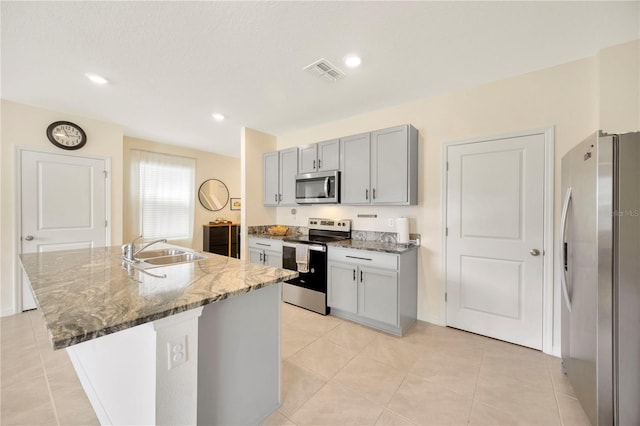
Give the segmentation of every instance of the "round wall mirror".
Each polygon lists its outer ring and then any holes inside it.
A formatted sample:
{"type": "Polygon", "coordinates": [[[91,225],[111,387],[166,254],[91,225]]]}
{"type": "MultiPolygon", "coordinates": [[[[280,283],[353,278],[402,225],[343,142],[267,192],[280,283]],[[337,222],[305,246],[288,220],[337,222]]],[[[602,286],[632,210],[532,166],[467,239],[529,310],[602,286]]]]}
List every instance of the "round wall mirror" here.
{"type": "Polygon", "coordinates": [[[229,192],[227,186],[221,181],[217,179],[209,179],[202,183],[198,192],[198,197],[202,206],[208,210],[213,211],[217,211],[223,209],[229,201],[229,192]]]}

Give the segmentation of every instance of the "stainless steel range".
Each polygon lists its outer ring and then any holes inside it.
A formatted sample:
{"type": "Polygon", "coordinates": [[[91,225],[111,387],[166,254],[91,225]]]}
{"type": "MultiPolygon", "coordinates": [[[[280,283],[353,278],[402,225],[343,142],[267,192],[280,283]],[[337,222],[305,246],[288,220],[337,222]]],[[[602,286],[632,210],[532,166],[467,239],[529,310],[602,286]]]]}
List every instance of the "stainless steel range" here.
{"type": "Polygon", "coordinates": [[[285,302],[325,315],[330,312],[326,302],[327,282],[327,243],[351,238],[351,221],[346,219],[332,219],[310,218],[308,221],[309,235],[283,239],[283,268],[299,271],[299,277],[284,283],[282,298],[285,302]]]}

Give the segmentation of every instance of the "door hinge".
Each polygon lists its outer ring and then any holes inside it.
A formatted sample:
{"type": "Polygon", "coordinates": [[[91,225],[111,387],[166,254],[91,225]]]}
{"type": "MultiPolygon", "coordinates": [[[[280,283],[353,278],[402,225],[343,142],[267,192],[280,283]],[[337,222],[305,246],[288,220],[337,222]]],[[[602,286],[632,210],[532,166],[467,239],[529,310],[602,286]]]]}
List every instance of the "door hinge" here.
{"type": "Polygon", "coordinates": [[[449,162],[446,162],[446,171],[449,171],[449,162]]]}
{"type": "Polygon", "coordinates": [[[448,227],[446,227],[445,230],[445,236],[448,236],[448,227]]]}
{"type": "Polygon", "coordinates": [[[444,299],[446,303],[447,301],[447,292],[445,292],[444,299]]]}
{"type": "Polygon", "coordinates": [[[108,227],[108,222],[109,221],[105,220],[105,227],[108,227]]]}
{"type": "Polygon", "coordinates": [[[108,176],[108,173],[105,169],[105,171],[103,171],[104,175],[105,180],[108,176]]]}

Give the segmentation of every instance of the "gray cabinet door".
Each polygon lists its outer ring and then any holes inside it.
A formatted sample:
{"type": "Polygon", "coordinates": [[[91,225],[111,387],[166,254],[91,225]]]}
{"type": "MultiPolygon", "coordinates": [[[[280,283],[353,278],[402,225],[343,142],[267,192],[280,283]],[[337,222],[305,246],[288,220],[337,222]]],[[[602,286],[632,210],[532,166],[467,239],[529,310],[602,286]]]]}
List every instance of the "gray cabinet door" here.
{"type": "Polygon", "coordinates": [[[402,204],[408,202],[408,190],[409,174],[408,126],[398,126],[392,128],[371,132],[371,153],[372,157],[371,180],[371,200],[373,204],[402,204]]]}
{"type": "Polygon", "coordinates": [[[279,186],[279,152],[270,152],[263,155],[263,205],[268,206],[273,206],[278,204],[279,186]]]}
{"type": "Polygon", "coordinates": [[[302,146],[298,147],[299,174],[306,173],[311,173],[317,171],[317,144],[312,144],[310,145],[302,146]]]}
{"type": "Polygon", "coordinates": [[[317,170],[320,171],[339,170],[340,166],[340,143],[339,139],[335,139],[317,143],[317,170]]]}
{"type": "Polygon", "coordinates": [[[398,273],[395,271],[391,271],[361,266],[358,272],[359,293],[358,296],[358,314],[363,317],[383,322],[394,326],[398,325],[398,301],[397,297],[398,289],[398,273]]]}
{"type": "Polygon", "coordinates": [[[341,202],[344,204],[370,204],[370,198],[369,184],[370,174],[370,134],[367,133],[340,139],[340,148],[342,165],[341,182],[341,202]]]}
{"type": "Polygon", "coordinates": [[[274,266],[272,267],[282,268],[283,261],[282,254],[277,252],[271,251],[264,251],[264,264],[268,266],[274,266]]]}
{"type": "Polygon", "coordinates": [[[250,263],[263,264],[263,250],[249,248],[249,257],[250,263]]]}
{"type": "Polygon", "coordinates": [[[295,178],[298,171],[298,148],[292,148],[280,151],[279,152],[280,156],[279,161],[280,161],[279,174],[280,179],[279,188],[280,188],[278,200],[280,205],[296,205],[295,198],[295,178]]]}
{"type": "Polygon", "coordinates": [[[356,283],[357,270],[357,266],[353,265],[334,262],[328,262],[327,289],[327,304],[331,307],[355,314],[357,314],[358,302],[357,281],[356,283]]]}

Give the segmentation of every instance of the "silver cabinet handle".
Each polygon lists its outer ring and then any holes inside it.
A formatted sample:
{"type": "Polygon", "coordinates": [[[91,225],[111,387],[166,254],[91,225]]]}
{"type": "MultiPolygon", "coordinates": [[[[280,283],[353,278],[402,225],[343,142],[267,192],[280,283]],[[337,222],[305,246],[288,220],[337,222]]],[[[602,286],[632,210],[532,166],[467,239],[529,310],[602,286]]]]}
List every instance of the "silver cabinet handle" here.
{"type": "Polygon", "coordinates": [[[530,255],[534,256],[538,256],[540,253],[541,252],[537,249],[532,249],[529,251],[530,255]]]}
{"type": "Polygon", "coordinates": [[[375,201],[376,196],[376,192],[375,188],[373,189],[372,190],[372,199],[374,199],[375,201]]]}
{"type": "Polygon", "coordinates": [[[321,166],[321,159],[318,159],[318,170],[320,170],[321,166]]]}
{"type": "Polygon", "coordinates": [[[278,193],[274,194],[275,198],[275,200],[274,200],[277,204],[278,200],[278,194],[276,194],[278,193]]]}
{"type": "Polygon", "coordinates": [[[561,222],[561,263],[562,273],[561,278],[562,286],[562,290],[566,306],[570,313],[572,311],[571,302],[568,292],[568,275],[568,265],[566,257],[567,256],[566,249],[566,231],[568,216],[568,211],[572,196],[572,189],[568,187],[565,197],[565,199],[562,211],[561,222]]]}
{"type": "Polygon", "coordinates": [[[281,202],[282,200],[282,194],[278,194],[278,201],[281,202]]]}
{"type": "Polygon", "coordinates": [[[368,200],[369,198],[369,191],[367,188],[365,191],[365,200],[368,200]]]}
{"type": "Polygon", "coordinates": [[[26,241],[31,241],[35,238],[31,235],[27,235],[25,238],[26,241]]]}
{"type": "Polygon", "coordinates": [[[356,278],[356,271],[354,268],[353,273],[353,279],[355,282],[356,278]]]}

